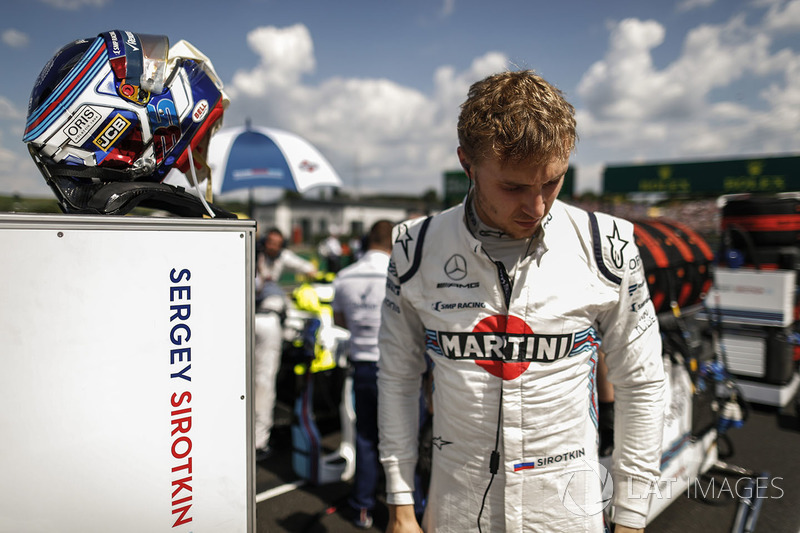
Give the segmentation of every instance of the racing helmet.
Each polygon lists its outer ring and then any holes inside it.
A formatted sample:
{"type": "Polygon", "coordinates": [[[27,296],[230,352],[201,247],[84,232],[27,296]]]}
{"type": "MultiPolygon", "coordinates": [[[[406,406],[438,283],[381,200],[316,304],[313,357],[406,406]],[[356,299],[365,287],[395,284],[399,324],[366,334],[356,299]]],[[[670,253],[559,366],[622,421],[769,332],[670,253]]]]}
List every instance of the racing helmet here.
{"type": "Polygon", "coordinates": [[[170,49],[168,37],[113,30],[89,39],[80,39],[66,45],[44,66],[32,89],[23,139],[32,157],[66,213],[125,214],[138,205],[163,209],[184,216],[233,216],[180,188],[162,182],[172,168],[178,168],[196,185],[211,173],[205,162],[209,138],[220,125],[228,99],[210,60],[188,43],[182,40],[170,49]]]}

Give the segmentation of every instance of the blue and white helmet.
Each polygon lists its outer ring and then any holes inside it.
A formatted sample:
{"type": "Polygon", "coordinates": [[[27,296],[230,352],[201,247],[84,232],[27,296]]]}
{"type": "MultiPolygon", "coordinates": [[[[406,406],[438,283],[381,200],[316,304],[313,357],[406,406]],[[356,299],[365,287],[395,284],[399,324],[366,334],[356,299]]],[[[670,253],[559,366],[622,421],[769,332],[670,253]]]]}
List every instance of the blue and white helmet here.
{"type": "Polygon", "coordinates": [[[69,213],[124,214],[137,205],[148,205],[191,216],[196,214],[196,206],[186,209],[198,199],[179,188],[161,183],[173,167],[189,174],[190,160],[194,163],[194,181],[203,181],[210,171],[205,163],[209,138],[219,126],[228,100],[211,62],[188,42],[181,41],[170,49],[167,37],[113,30],[92,39],[77,40],[63,47],[45,66],[36,81],[30,97],[27,122],[23,138],[34,160],[58,199],[62,210],[69,213]]]}

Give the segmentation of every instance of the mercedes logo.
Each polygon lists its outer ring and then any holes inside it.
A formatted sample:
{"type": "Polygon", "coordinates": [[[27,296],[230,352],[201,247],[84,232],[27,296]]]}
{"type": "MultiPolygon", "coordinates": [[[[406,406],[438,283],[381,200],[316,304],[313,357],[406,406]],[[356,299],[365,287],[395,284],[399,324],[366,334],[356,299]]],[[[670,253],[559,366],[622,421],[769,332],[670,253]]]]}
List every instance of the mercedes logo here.
{"type": "Polygon", "coordinates": [[[467,275],[467,267],[465,258],[459,254],[455,254],[449,258],[444,267],[445,274],[452,280],[457,281],[464,279],[467,275]]]}

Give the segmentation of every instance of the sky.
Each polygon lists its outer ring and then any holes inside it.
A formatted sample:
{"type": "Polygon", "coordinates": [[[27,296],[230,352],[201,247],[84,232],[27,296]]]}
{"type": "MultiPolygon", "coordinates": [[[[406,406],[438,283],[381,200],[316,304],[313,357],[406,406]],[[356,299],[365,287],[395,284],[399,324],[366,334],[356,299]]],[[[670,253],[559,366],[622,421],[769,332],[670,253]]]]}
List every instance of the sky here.
{"type": "Polygon", "coordinates": [[[357,0],[227,0],[223,1],[5,0],[0,21],[0,149],[0,193],[47,197],[50,192],[21,140],[30,92],[39,71],[60,47],[77,38],[90,37],[112,29],[167,35],[172,43],[185,38],[211,59],[232,101],[224,117],[224,127],[252,124],[287,130],[310,140],[339,172],[347,192],[421,194],[432,188],[442,193],[443,172],[458,169],[456,124],[459,108],[471,83],[493,73],[510,69],[531,68],[561,90],[576,109],[579,139],[571,164],[576,167],[576,191],[600,191],[603,168],[609,165],[723,159],[800,154],[800,0],[559,0],[417,0],[395,1],[357,0]]]}

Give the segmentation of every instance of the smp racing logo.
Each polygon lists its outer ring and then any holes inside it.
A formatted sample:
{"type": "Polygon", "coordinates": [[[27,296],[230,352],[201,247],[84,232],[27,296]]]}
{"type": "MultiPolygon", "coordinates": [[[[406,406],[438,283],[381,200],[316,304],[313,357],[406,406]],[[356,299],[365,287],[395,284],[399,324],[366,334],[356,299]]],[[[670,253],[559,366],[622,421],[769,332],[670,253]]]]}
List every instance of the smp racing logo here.
{"type": "Polygon", "coordinates": [[[431,304],[432,310],[439,312],[454,310],[473,309],[481,309],[486,308],[486,303],[481,301],[465,302],[448,302],[438,301],[431,304]]]}
{"type": "Polygon", "coordinates": [[[491,374],[505,380],[512,380],[523,374],[532,362],[547,363],[588,351],[595,351],[600,344],[595,331],[592,327],[579,332],[562,334],[537,334],[521,319],[515,316],[493,315],[483,319],[474,327],[472,332],[447,332],[426,330],[426,349],[451,360],[474,360],[476,364],[491,374]]]}

